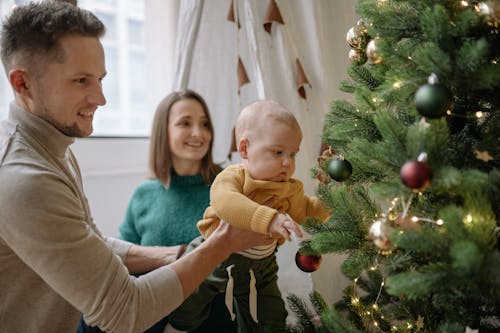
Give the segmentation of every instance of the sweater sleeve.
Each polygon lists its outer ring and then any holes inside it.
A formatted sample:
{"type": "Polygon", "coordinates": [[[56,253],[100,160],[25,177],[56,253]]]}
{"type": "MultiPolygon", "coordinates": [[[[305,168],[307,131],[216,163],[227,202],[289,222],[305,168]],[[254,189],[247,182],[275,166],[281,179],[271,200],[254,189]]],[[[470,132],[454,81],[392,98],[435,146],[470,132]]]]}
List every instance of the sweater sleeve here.
{"type": "Polygon", "coordinates": [[[277,212],[277,210],[257,203],[248,197],[243,193],[245,178],[245,174],[243,170],[237,166],[230,166],[225,169],[217,176],[212,185],[210,196],[211,198],[211,205],[219,218],[234,226],[264,234],[268,233],[269,224],[277,212]]]}
{"type": "MultiPolygon", "coordinates": [[[[121,332],[134,332],[143,331],[179,306],[183,300],[182,286],[176,274],[167,266],[137,278],[130,275],[120,259],[106,242],[87,220],[92,219],[82,207],[82,202],[77,195],[73,185],[65,178],[44,170],[22,172],[23,169],[2,167],[0,178],[2,189],[0,193],[0,208],[2,215],[0,222],[0,237],[23,263],[22,268],[13,262],[10,267],[8,262],[3,266],[7,269],[23,269],[22,275],[36,274],[43,283],[85,315],[89,324],[98,325],[106,331],[121,332]]],[[[19,290],[23,288],[21,280],[12,282],[12,289],[19,290]]]]}

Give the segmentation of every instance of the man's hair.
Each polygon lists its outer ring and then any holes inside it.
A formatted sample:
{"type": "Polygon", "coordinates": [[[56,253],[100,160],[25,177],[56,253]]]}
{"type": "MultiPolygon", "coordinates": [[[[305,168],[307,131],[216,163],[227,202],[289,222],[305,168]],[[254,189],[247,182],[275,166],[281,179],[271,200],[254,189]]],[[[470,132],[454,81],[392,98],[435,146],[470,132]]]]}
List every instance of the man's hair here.
{"type": "Polygon", "coordinates": [[[14,8],[11,13],[2,24],[0,41],[1,57],[4,68],[7,74],[16,63],[25,66],[36,66],[47,61],[64,61],[64,54],[59,42],[61,38],[72,34],[90,37],[100,38],[105,32],[104,24],[91,12],[77,7],[67,2],[61,1],[45,1],[37,3],[32,3],[14,8]]]}

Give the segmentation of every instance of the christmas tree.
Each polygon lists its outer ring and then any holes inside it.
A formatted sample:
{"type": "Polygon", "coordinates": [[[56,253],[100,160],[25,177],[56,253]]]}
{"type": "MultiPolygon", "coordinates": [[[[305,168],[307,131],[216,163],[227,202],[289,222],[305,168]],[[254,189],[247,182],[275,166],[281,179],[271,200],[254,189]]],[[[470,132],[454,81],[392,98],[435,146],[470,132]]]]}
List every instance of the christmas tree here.
{"type": "Polygon", "coordinates": [[[500,74],[499,1],[417,0],[359,0],[355,6],[360,18],[347,33],[346,39],[352,50],[348,55],[352,62],[348,69],[349,79],[342,83],[340,89],[353,95],[350,99],[333,101],[322,132],[324,149],[312,174],[319,180],[318,195],[332,213],[331,219],[323,224],[308,221],[306,228],[313,237],[301,243],[300,256],[317,256],[327,253],[344,253],[349,255],[340,269],[353,282],[344,289],[344,299],[333,305],[327,304],[317,292],[310,295],[311,304],[293,295],[288,297],[288,303],[300,320],[289,328],[294,332],[500,332],[500,253],[499,249],[500,201],[500,74]]]}

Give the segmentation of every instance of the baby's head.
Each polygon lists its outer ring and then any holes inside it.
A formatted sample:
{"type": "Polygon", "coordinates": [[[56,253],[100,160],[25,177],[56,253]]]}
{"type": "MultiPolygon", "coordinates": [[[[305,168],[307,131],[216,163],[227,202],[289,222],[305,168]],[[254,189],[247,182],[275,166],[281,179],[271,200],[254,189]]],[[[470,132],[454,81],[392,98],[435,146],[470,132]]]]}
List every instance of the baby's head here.
{"type": "Polygon", "coordinates": [[[238,151],[245,167],[253,178],[257,180],[287,181],[292,177],[295,170],[295,157],[299,150],[302,138],[301,129],[294,115],[287,109],[275,101],[269,100],[260,100],[245,107],[241,112],[236,122],[235,133],[238,151]]]}

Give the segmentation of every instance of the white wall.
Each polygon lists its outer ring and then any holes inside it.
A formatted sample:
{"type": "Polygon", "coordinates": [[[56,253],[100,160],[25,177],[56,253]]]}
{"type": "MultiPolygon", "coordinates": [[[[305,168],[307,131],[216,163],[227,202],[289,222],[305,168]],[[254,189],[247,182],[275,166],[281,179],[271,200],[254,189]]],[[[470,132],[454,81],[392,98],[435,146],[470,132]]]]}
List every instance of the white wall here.
{"type": "Polygon", "coordinates": [[[85,192],[89,201],[95,223],[106,236],[118,236],[118,226],[122,221],[129,200],[136,186],[147,178],[147,165],[149,138],[124,138],[112,139],[89,138],[77,140],[71,147],[78,159],[82,173],[85,192]]]}

